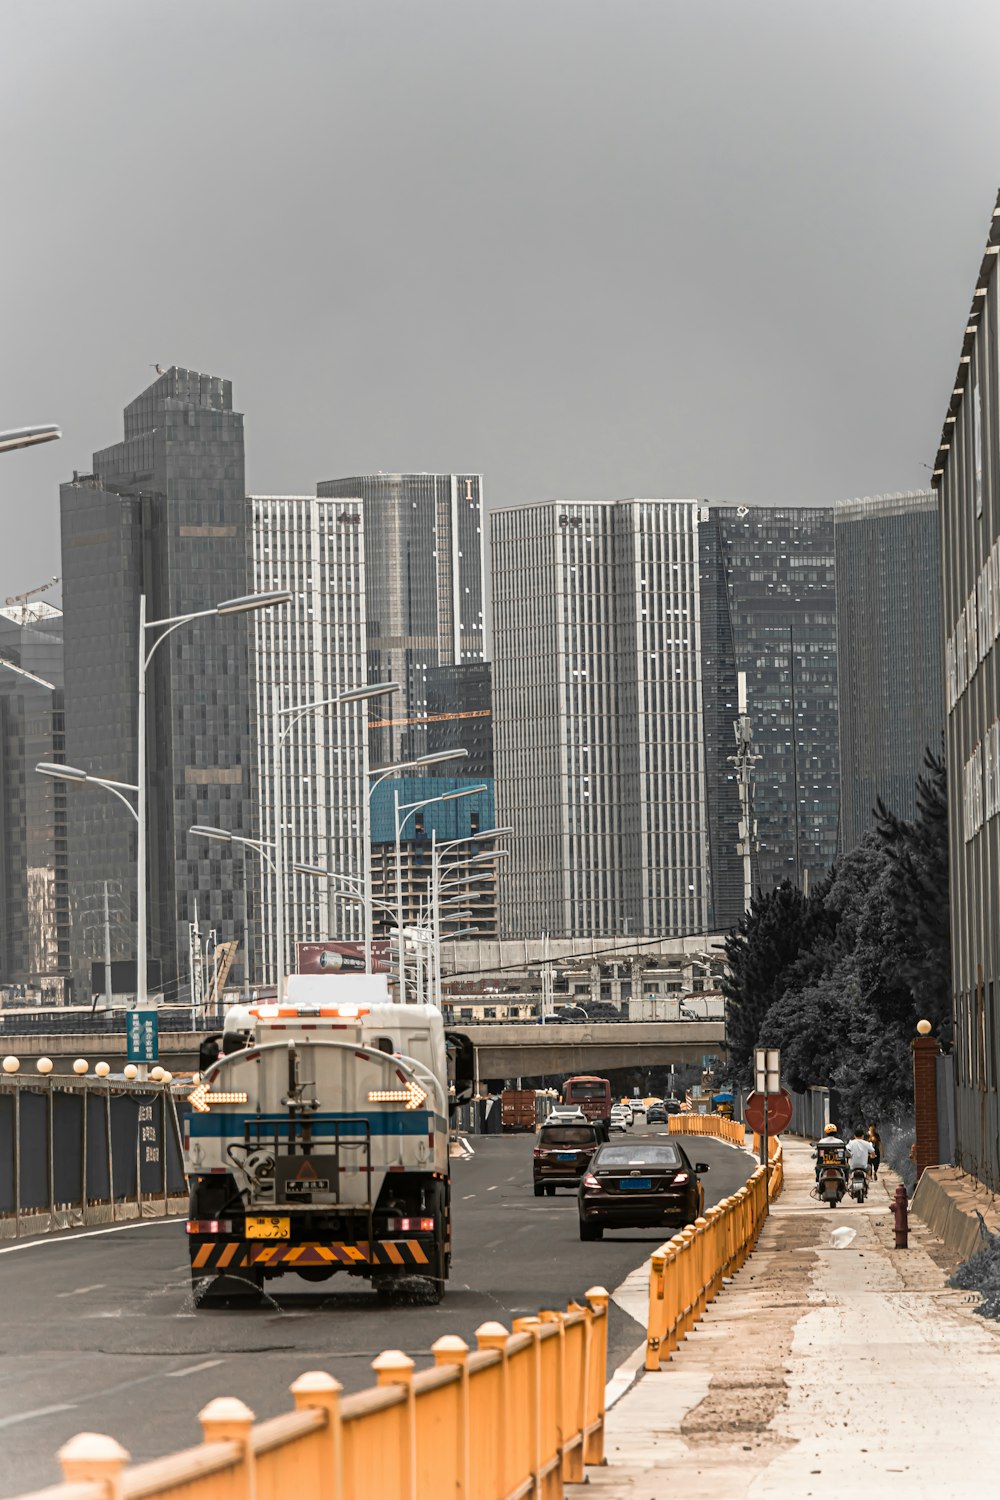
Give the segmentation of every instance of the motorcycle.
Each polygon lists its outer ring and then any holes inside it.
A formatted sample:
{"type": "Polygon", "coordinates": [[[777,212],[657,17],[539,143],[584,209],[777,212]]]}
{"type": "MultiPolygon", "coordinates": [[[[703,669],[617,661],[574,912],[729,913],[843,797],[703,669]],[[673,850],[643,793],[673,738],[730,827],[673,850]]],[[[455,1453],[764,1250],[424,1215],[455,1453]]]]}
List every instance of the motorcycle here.
{"type": "Polygon", "coordinates": [[[831,1150],[822,1152],[817,1185],[817,1194],[831,1209],[837,1206],[847,1191],[847,1182],[844,1162],[842,1153],[831,1150]]]}
{"type": "Polygon", "coordinates": [[[852,1170],[850,1185],[850,1195],[856,1203],[863,1203],[867,1197],[868,1189],[868,1176],[864,1168],[856,1167],[852,1170]]]}

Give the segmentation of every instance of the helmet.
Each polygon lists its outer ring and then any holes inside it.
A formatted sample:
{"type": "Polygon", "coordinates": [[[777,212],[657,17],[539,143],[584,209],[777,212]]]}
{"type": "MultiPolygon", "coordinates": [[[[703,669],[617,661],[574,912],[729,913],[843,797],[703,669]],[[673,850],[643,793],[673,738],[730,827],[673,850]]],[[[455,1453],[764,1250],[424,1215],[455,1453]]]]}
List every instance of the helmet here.
{"type": "Polygon", "coordinates": [[[824,1129],[824,1135],[835,1135],[837,1132],[837,1126],[831,1123],[826,1125],[824,1129]]]}

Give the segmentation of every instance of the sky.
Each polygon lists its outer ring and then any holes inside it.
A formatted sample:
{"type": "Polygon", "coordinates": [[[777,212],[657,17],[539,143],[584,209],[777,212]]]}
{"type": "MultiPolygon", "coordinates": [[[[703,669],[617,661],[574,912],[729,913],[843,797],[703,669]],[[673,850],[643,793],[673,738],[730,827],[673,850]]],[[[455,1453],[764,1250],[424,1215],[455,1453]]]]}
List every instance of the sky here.
{"type": "Polygon", "coordinates": [[[155,361],[227,376],[246,419],[248,491],[308,495],[320,479],[378,470],[483,471],[487,505],[641,495],[794,506],[927,486],[1000,175],[1000,7],[992,0],[522,0],[3,0],[0,100],[3,199],[0,427],[58,421],[61,442],[0,457],[0,599],[59,573],[58,484],[121,435],[122,407],[151,381],[155,361]]]}

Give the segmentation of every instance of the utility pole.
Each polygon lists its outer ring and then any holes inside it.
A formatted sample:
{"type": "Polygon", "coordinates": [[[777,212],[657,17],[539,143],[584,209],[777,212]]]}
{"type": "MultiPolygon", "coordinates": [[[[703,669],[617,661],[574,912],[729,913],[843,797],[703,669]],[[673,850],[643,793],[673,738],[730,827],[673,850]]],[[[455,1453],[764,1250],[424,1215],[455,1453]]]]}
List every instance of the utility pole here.
{"type": "Polygon", "coordinates": [[[194,921],[189,924],[189,966],[192,1030],[196,1029],[197,1015],[202,999],[202,954],[197,899],[195,899],[194,910],[194,921]]]}
{"type": "Polygon", "coordinates": [[[749,911],[752,898],[752,854],[758,849],[757,828],[753,805],[753,769],[759,758],[753,752],[752,728],[747,703],[747,673],[741,670],[738,674],[738,717],[734,722],[736,754],[727,758],[736,769],[740,806],[739,839],[736,847],[743,861],[743,890],[744,910],[749,911]]]}

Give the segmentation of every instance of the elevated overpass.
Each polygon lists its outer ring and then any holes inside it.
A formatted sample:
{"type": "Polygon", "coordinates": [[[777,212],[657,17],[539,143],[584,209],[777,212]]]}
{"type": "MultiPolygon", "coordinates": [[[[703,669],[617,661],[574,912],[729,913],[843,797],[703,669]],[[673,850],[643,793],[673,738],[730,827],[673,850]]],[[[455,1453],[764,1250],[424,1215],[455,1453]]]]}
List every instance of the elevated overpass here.
{"type": "MultiPolygon", "coordinates": [[[[626,1067],[699,1063],[707,1055],[721,1056],[725,1050],[725,1027],[721,1021],[686,1020],[651,1022],[523,1023],[457,1023],[454,1028],[468,1034],[476,1049],[479,1077],[487,1078],[599,1072],[626,1067]]],[[[127,1060],[125,1031],[106,1033],[1,1034],[0,1052],[19,1057],[26,1072],[40,1056],[51,1058],[54,1073],[71,1074],[74,1060],[82,1057],[92,1064],[105,1059],[117,1073],[127,1060]]],[[[160,1065],[175,1073],[197,1070],[198,1050],[202,1032],[186,1031],[161,1032],[159,1041],[160,1065]]]]}

